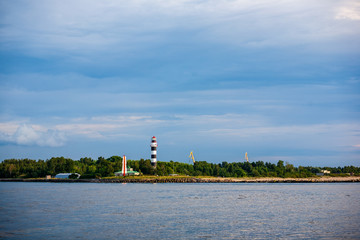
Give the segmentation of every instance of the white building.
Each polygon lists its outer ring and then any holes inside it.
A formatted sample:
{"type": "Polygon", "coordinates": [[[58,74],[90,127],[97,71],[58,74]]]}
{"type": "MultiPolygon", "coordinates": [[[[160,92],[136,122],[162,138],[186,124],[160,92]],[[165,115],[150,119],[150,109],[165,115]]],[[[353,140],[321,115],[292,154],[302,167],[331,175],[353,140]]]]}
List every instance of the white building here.
{"type": "Polygon", "coordinates": [[[55,178],[68,179],[69,179],[69,176],[73,174],[78,176],[77,177],[78,180],[81,175],[77,173],[60,173],[56,175],[55,178]]]}

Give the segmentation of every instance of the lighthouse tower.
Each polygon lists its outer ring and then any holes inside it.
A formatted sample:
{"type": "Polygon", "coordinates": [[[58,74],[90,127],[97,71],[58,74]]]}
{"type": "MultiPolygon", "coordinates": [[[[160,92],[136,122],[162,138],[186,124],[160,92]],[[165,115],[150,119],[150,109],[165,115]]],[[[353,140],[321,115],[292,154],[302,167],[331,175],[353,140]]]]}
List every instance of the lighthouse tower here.
{"type": "Polygon", "coordinates": [[[127,164],[126,157],[124,154],[123,158],[122,169],[123,176],[126,176],[127,174],[127,164]]]}
{"type": "Polygon", "coordinates": [[[155,136],[153,136],[151,142],[151,163],[154,168],[156,168],[157,158],[157,141],[155,136]]]}

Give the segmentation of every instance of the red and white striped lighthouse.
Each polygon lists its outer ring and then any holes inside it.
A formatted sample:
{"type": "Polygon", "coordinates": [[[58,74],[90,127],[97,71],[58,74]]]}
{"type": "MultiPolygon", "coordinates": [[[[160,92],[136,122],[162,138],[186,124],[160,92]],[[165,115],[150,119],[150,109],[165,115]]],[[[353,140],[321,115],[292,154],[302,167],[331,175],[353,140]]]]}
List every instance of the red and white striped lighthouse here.
{"type": "Polygon", "coordinates": [[[127,172],[126,156],[124,154],[123,159],[122,166],[122,170],[123,176],[126,176],[127,172]]]}
{"type": "Polygon", "coordinates": [[[157,158],[157,141],[155,136],[153,136],[151,142],[151,163],[154,168],[156,168],[157,158]]]}

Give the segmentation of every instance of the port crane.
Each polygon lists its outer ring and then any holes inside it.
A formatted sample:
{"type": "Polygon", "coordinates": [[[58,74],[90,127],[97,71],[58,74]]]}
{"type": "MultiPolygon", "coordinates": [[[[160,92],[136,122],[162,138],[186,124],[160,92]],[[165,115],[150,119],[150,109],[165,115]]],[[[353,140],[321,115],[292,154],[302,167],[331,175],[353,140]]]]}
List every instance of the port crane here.
{"type": "Polygon", "coordinates": [[[191,151],[189,157],[190,158],[192,159],[193,163],[195,163],[195,159],[193,153],[193,151],[191,151]]]}

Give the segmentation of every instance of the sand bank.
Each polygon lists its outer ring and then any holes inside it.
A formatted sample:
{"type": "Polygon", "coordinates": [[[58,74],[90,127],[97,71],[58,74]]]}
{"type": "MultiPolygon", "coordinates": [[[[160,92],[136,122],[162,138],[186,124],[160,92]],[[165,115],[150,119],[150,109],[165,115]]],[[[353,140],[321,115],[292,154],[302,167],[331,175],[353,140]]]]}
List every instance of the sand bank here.
{"type": "Polygon", "coordinates": [[[4,179],[0,179],[0,182],[73,182],[96,183],[325,183],[348,182],[360,182],[360,176],[336,177],[329,177],[325,176],[321,177],[303,178],[278,178],[274,177],[256,178],[233,178],[211,177],[190,177],[186,176],[182,177],[181,176],[175,177],[150,177],[142,176],[140,177],[123,177],[117,178],[95,179],[46,179],[42,178],[32,179],[8,178],[4,179]]]}

